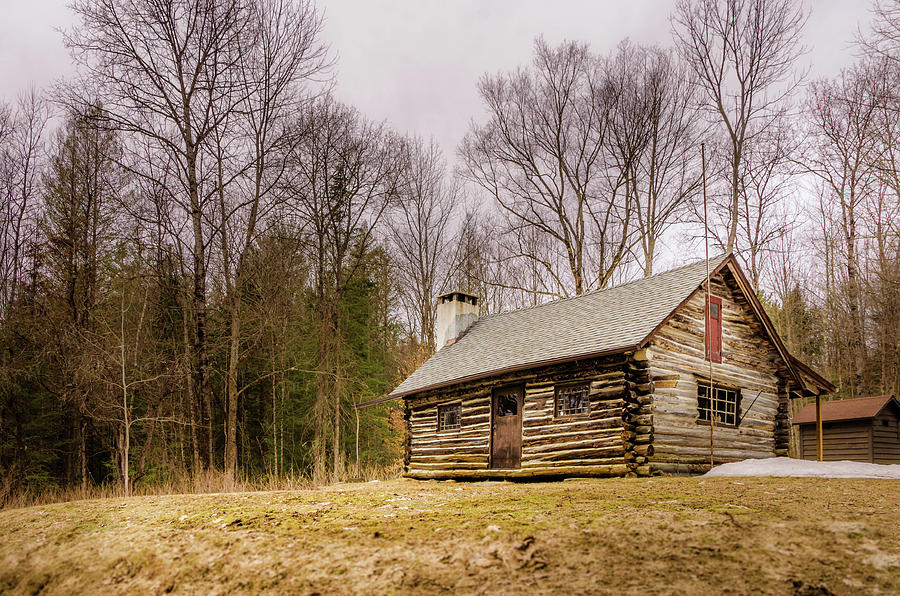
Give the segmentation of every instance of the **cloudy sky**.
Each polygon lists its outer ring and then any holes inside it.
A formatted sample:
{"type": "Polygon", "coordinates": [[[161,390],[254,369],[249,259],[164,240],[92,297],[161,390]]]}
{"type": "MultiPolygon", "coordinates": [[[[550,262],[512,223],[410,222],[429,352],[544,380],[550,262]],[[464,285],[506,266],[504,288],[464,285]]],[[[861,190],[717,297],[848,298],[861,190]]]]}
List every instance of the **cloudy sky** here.
{"type": "MultiPolygon", "coordinates": [[[[372,120],[385,120],[400,132],[434,137],[451,158],[471,119],[480,117],[482,109],[475,88],[482,73],[512,68],[529,60],[535,36],[543,35],[551,44],[567,39],[588,41],[595,51],[608,51],[626,37],[638,42],[670,45],[671,37],[668,16],[674,1],[664,0],[554,0],[319,0],[326,19],[324,34],[337,58],[337,97],[356,106],[372,120]]],[[[40,88],[72,73],[71,61],[57,30],[70,28],[75,22],[64,0],[2,0],[4,17],[0,22],[0,98],[9,101],[30,85],[40,88]]],[[[864,0],[815,0],[806,30],[807,60],[811,78],[833,75],[854,58],[849,43],[858,26],[865,27],[869,19],[869,3],[864,0]]]]}

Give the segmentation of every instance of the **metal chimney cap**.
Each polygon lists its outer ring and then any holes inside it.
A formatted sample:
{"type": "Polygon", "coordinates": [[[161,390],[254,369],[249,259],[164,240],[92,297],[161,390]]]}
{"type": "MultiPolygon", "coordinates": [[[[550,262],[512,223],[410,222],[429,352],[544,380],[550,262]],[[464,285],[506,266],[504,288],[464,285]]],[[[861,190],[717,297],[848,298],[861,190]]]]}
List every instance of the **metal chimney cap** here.
{"type": "Polygon", "coordinates": [[[447,302],[455,301],[467,303],[477,306],[479,301],[479,297],[462,291],[449,291],[451,292],[446,292],[438,296],[437,300],[439,304],[447,302]]]}

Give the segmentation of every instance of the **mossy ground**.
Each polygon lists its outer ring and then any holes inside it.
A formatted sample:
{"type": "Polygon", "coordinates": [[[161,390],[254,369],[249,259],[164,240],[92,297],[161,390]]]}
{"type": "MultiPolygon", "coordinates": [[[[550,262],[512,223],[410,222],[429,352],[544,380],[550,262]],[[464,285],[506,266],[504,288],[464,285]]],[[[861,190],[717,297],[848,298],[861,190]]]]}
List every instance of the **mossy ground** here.
{"type": "Polygon", "coordinates": [[[463,593],[647,593],[900,594],[900,482],[887,480],[654,478],[650,479],[583,479],[544,483],[396,481],[337,485],[317,490],[152,497],[82,501],[2,511],[0,519],[0,593],[229,593],[233,592],[336,593],[427,593],[451,590],[463,593]]]}

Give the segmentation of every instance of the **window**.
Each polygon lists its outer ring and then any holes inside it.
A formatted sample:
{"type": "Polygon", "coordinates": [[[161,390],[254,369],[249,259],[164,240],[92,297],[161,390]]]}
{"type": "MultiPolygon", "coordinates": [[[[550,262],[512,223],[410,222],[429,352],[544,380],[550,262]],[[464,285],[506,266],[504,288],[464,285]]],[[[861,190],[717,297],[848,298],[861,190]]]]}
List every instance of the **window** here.
{"type": "Polygon", "coordinates": [[[589,413],[590,409],[589,394],[589,384],[578,385],[556,388],[555,417],[589,413]]]}
{"type": "MultiPolygon", "coordinates": [[[[739,421],[739,404],[741,395],[740,390],[715,386],[712,407],[712,411],[715,416],[715,424],[737,426],[739,421]]],[[[698,404],[699,422],[710,422],[710,388],[709,384],[698,383],[698,404]]]]}
{"type": "Polygon", "coordinates": [[[459,430],[461,423],[461,403],[439,406],[438,407],[438,431],[459,430]]]}
{"type": "Polygon", "coordinates": [[[518,394],[515,392],[507,392],[503,393],[498,393],[496,397],[497,401],[497,416],[500,417],[516,416],[518,413],[518,394]]]}
{"type": "Polygon", "coordinates": [[[722,302],[721,298],[710,296],[707,306],[706,318],[705,357],[708,360],[719,363],[722,361],[722,302]]]}

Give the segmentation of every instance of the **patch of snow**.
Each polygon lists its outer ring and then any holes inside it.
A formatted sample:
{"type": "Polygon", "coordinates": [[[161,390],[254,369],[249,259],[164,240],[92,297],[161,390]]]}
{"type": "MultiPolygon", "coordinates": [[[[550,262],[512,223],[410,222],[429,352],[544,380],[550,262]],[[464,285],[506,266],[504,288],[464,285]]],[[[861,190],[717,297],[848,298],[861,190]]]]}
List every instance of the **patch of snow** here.
{"type": "Polygon", "coordinates": [[[877,464],[849,461],[825,462],[802,460],[785,457],[775,457],[777,458],[751,459],[719,465],[707,472],[703,477],[810,477],[833,478],[869,478],[900,479],[900,465],[877,464]]]}

